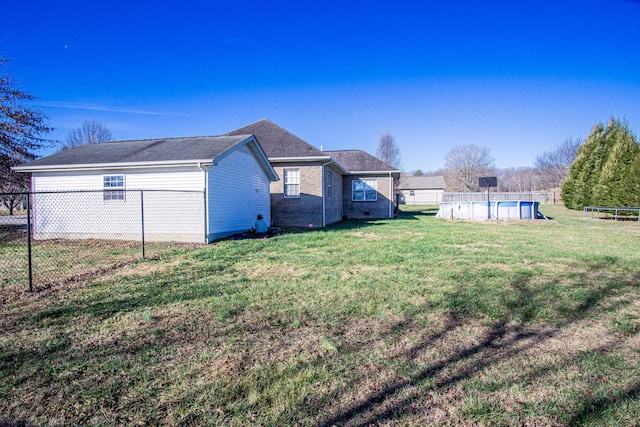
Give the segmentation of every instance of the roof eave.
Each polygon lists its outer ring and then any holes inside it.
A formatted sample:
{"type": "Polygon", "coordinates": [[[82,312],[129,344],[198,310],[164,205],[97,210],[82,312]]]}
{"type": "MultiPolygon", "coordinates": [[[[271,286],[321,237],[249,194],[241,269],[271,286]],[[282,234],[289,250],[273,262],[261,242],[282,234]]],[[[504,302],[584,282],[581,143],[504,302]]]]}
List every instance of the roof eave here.
{"type": "Polygon", "coordinates": [[[387,175],[391,174],[394,175],[400,175],[401,171],[397,170],[384,170],[382,171],[350,171],[350,174],[354,175],[358,175],[358,174],[362,175],[369,174],[379,174],[377,175],[383,174],[387,175]]]}
{"type": "Polygon", "coordinates": [[[271,162],[307,162],[322,161],[326,161],[331,160],[331,156],[313,156],[311,157],[270,157],[267,159],[271,162]]]}
{"type": "Polygon", "coordinates": [[[24,165],[11,167],[13,171],[20,172],[48,172],[69,171],[90,170],[113,169],[134,169],[143,168],[166,167],[179,167],[192,165],[195,166],[199,165],[213,164],[212,159],[199,159],[162,161],[142,162],[129,162],[107,163],[85,164],[71,164],[49,165],[36,166],[24,165]]]}

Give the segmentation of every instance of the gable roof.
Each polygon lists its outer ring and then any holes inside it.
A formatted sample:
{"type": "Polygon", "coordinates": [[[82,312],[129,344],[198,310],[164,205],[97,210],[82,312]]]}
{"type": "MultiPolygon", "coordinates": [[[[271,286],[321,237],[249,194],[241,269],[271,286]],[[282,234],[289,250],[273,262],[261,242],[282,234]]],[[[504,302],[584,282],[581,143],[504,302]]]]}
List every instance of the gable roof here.
{"type": "Polygon", "coordinates": [[[398,174],[401,172],[400,171],[387,163],[382,161],[376,157],[362,150],[332,150],[323,152],[329,155],[347,170],[351,173],[365,173],[380,172],[398,174]]]}
{"type": "Polygon", "coordinates": [[[246,144],[251,144],[257,158],[270,177],[276,178],[275,173],[270,165],[266,156],[253,135],[238,135],[234,136],[215,136],[172,138],[120,141],[82,145],[14,167],[14,171],[29,172],[48,170],[81,169],[95,169],[105,167],[131,167],[147,165],[163,165],[190,164],[202,162],[215,163],[246,144]]]}
{"type": "Polygon", "coordinates": [[[398,184],[397,189],[400,190],[423,189],[445,189],[445,181],[443,176],[402,176],[398,184]]]}
{"type": "Polygon", "coordinates": [[[226,135],[234,135],[251,134],[255,135],[267,156],[271,161],[279,159],[304,158],[312,158],[316,157],[326,159],[327,155],[307,142],[274,123],[268,119],[264,119],[254,123],[227,133],[226,135]]]}

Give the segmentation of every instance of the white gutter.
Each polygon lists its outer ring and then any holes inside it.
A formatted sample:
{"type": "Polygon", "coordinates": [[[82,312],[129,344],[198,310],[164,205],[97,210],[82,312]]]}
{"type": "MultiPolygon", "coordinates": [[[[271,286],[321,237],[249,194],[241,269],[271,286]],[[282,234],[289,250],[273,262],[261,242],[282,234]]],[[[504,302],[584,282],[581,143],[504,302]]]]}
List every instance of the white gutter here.
{"type": "Polygon", "coordinates": [[[393,218],[393,206],[394,202],[393,185],[393,179],[392,174],[393,173],[389,172],[390,183],[389,184],[389,218],[393,218]]]}
{"type": "Polygon", "coordinates": [[[322,194],[322,227],[326,227],[326,206],[325,199],[326,201],[325,186],[325,166],[332,163],[331,159],[330,161],[327,162],[322,164],[322,177],[321,184],[322,190],[321,188],[322,194]]]}
{"type": "Polygon", "coordinates": [[[267,159],[271,162],[303,162],[324,161],[330,161],[332,157],[328,156],[317,156],[315,157],[271,157],[267,159]]]}
{"type": "Polygon", "coordinates": [[[197,165],[198,168],[203,171],[203,175],[204,179],[203,178],[204,190],[204,203],[203,207],[204,215],[204,244],[208,244],[209,228],[209,222],[207,206],[208,201],[209,197],[208,190],[208,186],[207,171],[203,166],[203,162],[198,162],[197,165]]]}
{"type": "Polygon", "coordinates": [[[398,176],[401,172],[397,170],[392,170],[390,171],[350,171],[349,173],[353,175],[364,174],[378,174],[387,173],[390,175],[394,174],[398,174],[398,176]]]}
{"type": "Polygon", "coordinates": [[[87,164],[73,165],[53,165],[31,166],[28,165],[12,167],[12,169],[18,172],[31,172],[64,171],[98,170],[111,169],[144,169],[162,167],[180,167],[196,165],[207,163],[211,164],[211,159],[205,159],[201,160],[167,161],[148,162],[142,163],[135,162],[87,164]]]}

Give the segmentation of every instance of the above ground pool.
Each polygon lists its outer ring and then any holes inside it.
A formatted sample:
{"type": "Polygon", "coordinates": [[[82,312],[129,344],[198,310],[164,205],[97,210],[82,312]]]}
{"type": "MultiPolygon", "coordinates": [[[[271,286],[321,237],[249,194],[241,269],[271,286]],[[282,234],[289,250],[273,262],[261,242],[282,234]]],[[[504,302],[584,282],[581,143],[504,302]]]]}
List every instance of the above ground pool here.
{"type": "Polygon", "coordinates": [[[488,207],[486,201],[462,201],[460,202],[444,202],[440,204],[440,210],[436,216],[448,219],[497,220],[510,220],[533,219],[543,218],[538,209],[539,202],[529,201],[502,201],[490,202],[488,207]]]}

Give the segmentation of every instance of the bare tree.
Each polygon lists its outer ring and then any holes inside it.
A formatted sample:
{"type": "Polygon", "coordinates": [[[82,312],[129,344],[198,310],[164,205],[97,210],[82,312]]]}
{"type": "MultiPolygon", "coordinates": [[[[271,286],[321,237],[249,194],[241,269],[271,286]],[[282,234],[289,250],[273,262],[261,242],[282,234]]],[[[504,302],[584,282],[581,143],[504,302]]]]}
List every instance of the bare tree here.
{"type": "Polygon", "coordinates": [[[478,177],[489,174],[494,170],[494,160],[490,153],[490,148],[472,145],[459,145],[450,150],[445,157],[445,177],[448,191],[457,191],[466,192],[479,190],[478,177]]]}
{"type": "Polygon", "coordinates": [[[581,139],[568,138],[549,151],[545,151],[536,157],[535,162],[535,166],[539,174],[542,185],[548,189],[559,187],[566,178],[568,174],[569,168],[575,159],[579,148],[583,142],[581,139]]]}
{"type": "Polygon", "coordinates": [[[540,189],[539,176],[536,169],[529,167],[519,167],[517,168],[509,168],[499,169],[495,171],[495,174],[498,178],[498,186],[497,191],[506,192],[525,192],[536,191],[540,189]]]}
{"type": "Polygon", "coordinates": [[[381,160],[387,163],[397,169],[401,169],[401,159],[400,150],[391,133],[387,130],[381,134],[376,152],[376,156],[381,160]]]}
{"type": "Polygon", "coordinates": [[[92,121],[84,121],[81,126],[69,132],[66,138],[65,142],[62,146],[60,152],[74,147],[87,144],[108,142],[113,140],[111,131],[100,121],[90,120],[92,121]]]}

